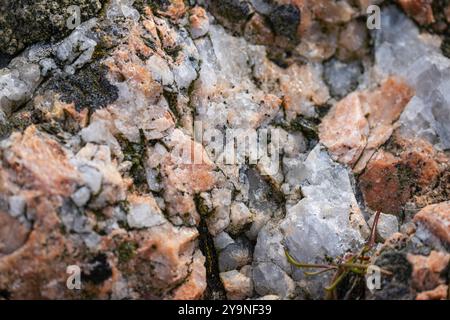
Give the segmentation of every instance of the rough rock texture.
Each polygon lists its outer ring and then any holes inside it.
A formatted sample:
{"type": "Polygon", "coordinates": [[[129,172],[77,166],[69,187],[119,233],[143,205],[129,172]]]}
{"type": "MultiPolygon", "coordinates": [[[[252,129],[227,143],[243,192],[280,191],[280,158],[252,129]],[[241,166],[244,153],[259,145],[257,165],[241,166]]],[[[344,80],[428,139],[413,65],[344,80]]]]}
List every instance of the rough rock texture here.
{"type": "Polygon", "coordinates": [[[29,45],[37,42],[53,40],[57,40],[70,32],[67,22],[72,15],[69,6],[78,6],[80,10],[80,21],[84,21],[94,16],[102,7],[102,1],[88,1],[84,0],[66,1],[51,1],[45,0],[31,1],[22,1],[4,0],[0,5],[0,35],[1,39],[0,52],[11,55],[15,54],[29,45]]]}
{"type": "Polygon", "coordinates": [[[366,289],[363,275],[350,274],[336,287],[336,297],[347,299],[448,299],[450,234],[449,202],[450,198],[450,42],[448,1],[406,0],[392,1],[270,0],[145,1],[141,0],[69,1],[6,1],[0,3],[0,299],[325,299],[325,288],[332,279],[332,272],[310,277],[287,260],[286,252],[301,263],[336,264],[360,250],[366,242],[378,210],[380,216],[368,262],[383,268],[380,291],[366,289]],[[368,5],[381,6],[381,30],[366,27],[368,5]],[[66,286],[73,266],[81,268],[81,290],[66,286]],[[71,5],[78,6],[80,26],[72,26],[71,5]]]}

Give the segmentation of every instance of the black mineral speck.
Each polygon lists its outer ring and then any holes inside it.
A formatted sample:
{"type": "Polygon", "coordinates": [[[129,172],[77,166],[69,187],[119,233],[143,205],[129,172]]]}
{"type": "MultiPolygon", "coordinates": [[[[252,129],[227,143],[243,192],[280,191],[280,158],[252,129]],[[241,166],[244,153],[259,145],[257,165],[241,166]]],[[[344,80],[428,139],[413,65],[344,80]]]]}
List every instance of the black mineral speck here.
{"type": "Polygon", "coordinates": [[[52,41],[61,39],[72,31],[67,25],[67,21],[71,15],[68,8],[73,5],[80,7],[80,17],[83,22],[95,16],[100,10],[105,0],[60,0],[56,1],[50,0],[1,0],[0,5],[0,51],[6,54],[15,55],[29,45],[43,41],[52,41]]]}
{"type": "Polygon", "coordinates": [[[382,300],[388,299],[403,300],[410,300],[414,298],[414,294],[411,289],[410,282],[412,275],[412,266],[408,261],[405,252],[392,250],[388,250],[380,255],[375,262],[377,266],[392,273],[392,275],[382,275],[381,286],[381,290],[374,290],[371,294],[369,291],[369,299],[382,300]]]}
{"type": "Polygon", "coordinates": [[[301,21],[301,12],[297,7],[293,5],[285,4],[277,7],[273,10],[269,16],[270,21],[274,30],[277,35],[283,36],[291,40],[297,40],[297,30],[299,25],[301,21]]]}
{"type": "Polygon", "coordinates": [[[89,266],[91,270],[82,273],[82,281],[90,282],[97,285],[102,283],[108,279],[112,276],[112,270],[108,262],[105,254],[99,254],[89,261],[89,266]]]}
{"type": "Polygon", "coordinates": [[[93,64],[86,66],[73,75],[67,74],[62,74],[54,77],[43,87],[47,90],[52,90],[60,94],[61,100],[67,103],[75,102],[75,106],[78,111],[84,108],[88,108],[91,110],[95,110],[104,107],[118,99],[118,88],[111,84],[107,78],[107,67],[97,63],[93,63],[93,64]]]}

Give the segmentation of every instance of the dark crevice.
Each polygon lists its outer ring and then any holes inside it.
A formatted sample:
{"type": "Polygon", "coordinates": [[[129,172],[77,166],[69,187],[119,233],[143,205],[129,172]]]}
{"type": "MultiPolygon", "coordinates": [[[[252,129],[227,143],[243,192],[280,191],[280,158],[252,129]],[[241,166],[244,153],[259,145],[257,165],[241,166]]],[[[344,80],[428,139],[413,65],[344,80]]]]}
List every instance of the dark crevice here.
{"type": "Polygon", "coordinates": [[[12,59],[13,59],[13,56],[5,54],[0,52],[0,69],[7,67],[12,59]]]}
{"type": "Polygon", "coordinates": [[[0,301],[1,299],[10,300],[11,298],[11,292],[5,289],[0,289],[0,301]]]}
{"type": "Polygon", "coordinates": [[[108,279],[112,276],[112,270],[105,254],[101,253],[88,262],[92,268],[88,273],[83,272],[82,279],[86,281],[97,285],[102,283],[108,279]]]}
{"type": "MultiPolygon", "coordinates": [[[[201,219],[198,227],[199,235],[199,247],[206,259],[205,265],[206,273],[207,287],[204,294],[204,300],[226,300],[226,293],[222,283],[220,279],[219,273],[218,255],[215,249],[213,239],[207,227],[204,215],[200,214],[201,219]]],[[[199,208],[199,201],[196,201],[197,212],[202,212],[202,208],[199,208]]]]}

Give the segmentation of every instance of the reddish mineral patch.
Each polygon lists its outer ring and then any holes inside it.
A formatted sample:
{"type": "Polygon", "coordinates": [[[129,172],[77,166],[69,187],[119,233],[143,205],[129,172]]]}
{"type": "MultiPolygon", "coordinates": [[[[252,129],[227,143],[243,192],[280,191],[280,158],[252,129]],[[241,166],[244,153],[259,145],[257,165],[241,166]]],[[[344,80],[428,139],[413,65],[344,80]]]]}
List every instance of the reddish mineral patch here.
{"type": "Polygon", "coordinates": [[[423,209],[415,215],[414,220],[417,223],[422,223],[433,233],[439,238],[446,243],[450,245],[450,202],[446,201],[438,204],[428,206],[423,209]]]}
{"type": "Polygon", "coordinates": [[[358,173],[362,171],[370,158],[378,148],[389,139],[395,127],[395,123],[413,94],[412,90],[406,83],[399,79],[392,77],[384,81],[380,87],[374,90],[357,92],[352,93],[336,104],[324,118],[319,128],[319,136],[321,141],[330,151],[332,155],[337,161],[354,167],[354,171],[358,173]]]}
{"type": "Polygon", "coordinates": [[[412,284],[414,288],[418,291],[425,291],[434,289],[440,285],[444,284],[445,280],[441,273],[449,266],[450,258],[450,254],[444,253],[445,252],[432,251],[428,257],[424,256],[408,254],[408,261],[412,264],[413,268],[412,279],[412,284]]]}
{"type": "Polygon", "coordinates": [[[405,12],[417,21],[420,25],[425,25],[433,23],[435,20],[433,14],[432,6],[433,0],[397,0],[405,12]]]}

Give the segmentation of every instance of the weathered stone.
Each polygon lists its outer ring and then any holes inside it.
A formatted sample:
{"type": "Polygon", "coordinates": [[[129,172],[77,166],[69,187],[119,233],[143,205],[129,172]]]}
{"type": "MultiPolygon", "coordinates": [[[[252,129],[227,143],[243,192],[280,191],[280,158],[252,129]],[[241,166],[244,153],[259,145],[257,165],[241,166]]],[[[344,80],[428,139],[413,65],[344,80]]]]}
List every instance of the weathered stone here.
{"type": "Polygon", "coordinates": [[[391,135],[395,126],[395,122],[399,117],[412,95],[411,89],[401,80],[394,78],[389,78],[383,82],[381,86],[377,90],[352,93],[334,106],[323,120],[320,126],[320,138],[322,143],[329,148],[334,158],[340,162],[355,167],[355,172],[361,172],[378,147],[387,141],[391,135]],[[349,113],[352,117],[348,118],[349,113]]]}
{"type": "Polygon", "coordinates": [[[129,212],[127,217],[128,225],[133,228],[148,228],[156,226],[167,223],[167,221],[162,214],[162,213],[156,202],[152,196],[141,197],[135,196],[129,196],[128,200],[130,203],[130,207],[129,212]]]}
{"type": "Polygon", "coordinates": [[[414,18],[419,24],[424,25],[430,24],[434,22],[433,10],[431,5],[433,1],[427,0],[399,0],[398,2],[406,13],[414,18]]]}
{"type": "Polygon", "coordinates": [[[252,254],[251,247],[249,241],[244,238],[238,238],[235,243],[229,244],[224,250],[220,251],[218,260],[219,264],[219,271],[224,272],[240,268],[250,263],[252,259],[252,254]]]}
{"type": "Polygon", "coordinates": [[[388,152],[378,151],[369,163],[365,171],[360,178],[360,186],[364,196],[365,201],[372,210],[379,211],[390,214],[399,215],[403,207],[411,195],[410,184],[408,174],[408,168],[402,168],[400,159],[388,152]]]}
{"type": "Polygon", "coordinates": [[[413,265],[412,280],[412,284],[414,288],[418,291],[425,291],[434,289],[440,285],[445,284],[445,279],[441,277],[441,273],[449,266],[450,258],[450,254],[444,253],[442,252],[432,251],[428,257],[417,255],[412,255],[410,253],[407,257],[409,262],[413,265]]]}
{"type": "Polygon", "coordinates": [[[382,25],[381,30],[377,35],[375,55],[376,59],[376,70],[383,74],[393,74],[403,77],[415,91],[415,96],[406,107],[400,118],[401,131],[409,136],[423,138],[443,149],[448,149],[450,145],[450,140],[447,115],[448,105],[445,101],[449,101],[448,95],[450,82],[447,80],[450,73],[450,61],[444,57],[436,46],[420,37],[419,31],[415,24],[392,6],[382,11],[382,25]]]}
{"type": "Polygon", "coordinates": [[[416,300],[443,300],[447,299],[448,295],[448,286],[446,285],[439,285],[439,286],[432,290],[426,291],[424,291],[420,293],[416,296],[416,300]]]}
{"type": "Polygon", "coordinates": [[[448,88],[449,80],[447,3],[403,0],[404,9],[427,28],[418,29],[408,17],[392,6],[382,6],[382,29],[368,32],[364,23],[367,7],[382,1],[281,0],[171,1],[117,0],[72,3],[81,7],[81,24],[73,30],[68,25],[64,1],[52,6],[49,1],[39,0],[32,4],[6,2],[0,15],[0,159],[0,299],[319,299],[324,297],[324,286],[332,280],[331,272],[310,278],[286,260],[286,251],[303,263],[325,263],[361,249],[370,234],[366,219],[382,208],[377,240],[386,242],[375,247],[372,262],[393,273],[392,277],[382,273],[382,289],[372,292],[350,285],[351,276],[337,286],[338,297],[396,299],[445,299],[449,234],[444,210],[450,190],[450,161],[448,157],[448,88]],[[82,272],[82,290],[66,290],[68,265],[78,265],[82,272]],[[235,152],[223,146],[225,141],[235,141],[235,152]],[[430,271],[440,260],[439,271],[430,271]],[[241,140],[249,139],[251,151],[241,140]]]}
{"type": "Polygon", "coordinates": [[[227,293],[227,298],[230,300],[242,300],[252,296],[253,290],[253,286],[251,278],[247,277],[241,273],[236,270],[225,272],[220,273],[220,277],[225,289],[227,293]]]}
{"type": "Polygon", "coordinates": [[[88,19],[98,12],[101,8],[101,1],[87,1],[83,0],[54,2],[45,0],[34,1],[33,3],[29,3],[22,1],[12,1],[8,0],[3,2],[0,7],[2,13],[0,17],[0,36],[3,40],[0,47],[0,51],[12,55],[18,52],[28,45],[41,41],[57,40],[70,32],[69,22],[75,22],[71,18],[73,14],[67,9],[72,5],[77,5],[80,11],[80,20],[84,21],[88,19]]]}
{"type": "Polygon", "coordinates": [[[295,285],[294,281],[280,268],[276,265],[271,262],[258,264],[253,270],[253,278],[255,287],[255,291],[259,294],[263,296],[268,295],[277,295],[284,298],[288,298],[294,293],[295,285]]]}
{"type": "Polygon", "coordinates": [[[325,64],[324,75],[326,82],[330,88],[330,93],[334,96],[341,98],[347,95],[357,87],[362,71],[360,64],[356,62],[350,63],[343,63],[338,60],[331,60],[325,64]]]}
{"type": "Polygon", "coordinates": [[[206,11],[201,7],[194,7],[190,12],[190,16],[189,18],[192,38],[195,39],[203,36],[208,33],[209,27],[209,20],[206,11]]]}
{"type": "Polygon", "coordinates": [[[443,241],[448,244],[450,244],[450,202],[443,202],[441,203],[427,206],[414,216],[414,222],[424,224],[430,231],[443,241]]]}
{"type": "MultiPolygon", "coordinates": [[[[382,242],[383,242],[394,234],[399,231],[399,224],[397,216],[386,214],[381,213],[379,219],[377,226],[377,235],[381,241],[382,242]]],[[[372,216],[369,220],[368,222],[369,226],[372,226],[374,221],[374,216],[372,216]]]]}

